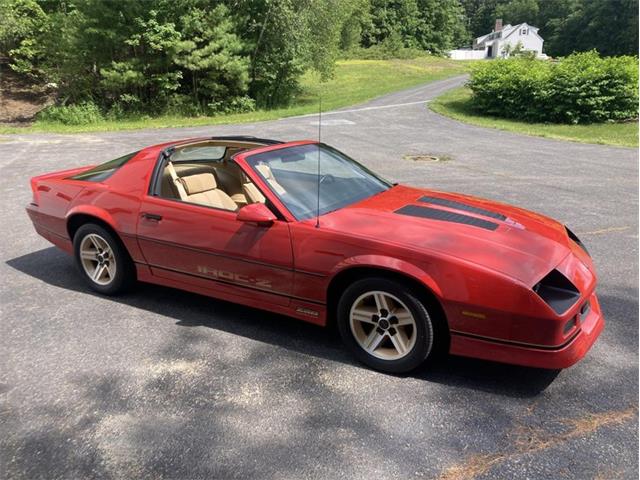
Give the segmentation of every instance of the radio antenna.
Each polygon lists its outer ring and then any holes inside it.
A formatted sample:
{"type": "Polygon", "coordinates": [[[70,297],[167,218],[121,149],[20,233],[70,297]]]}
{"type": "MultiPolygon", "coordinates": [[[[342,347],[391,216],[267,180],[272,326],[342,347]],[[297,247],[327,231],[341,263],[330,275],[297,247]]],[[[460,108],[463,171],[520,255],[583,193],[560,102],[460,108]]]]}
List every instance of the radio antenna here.
{"type": "Polygon", "coordinates": [[[318,143],[317,147],[318,151],[317,166],[317,202],[316,219],[316,223],[315,227],[319,228],[320,224],[319,220],[320,212],[320,198],[321,176],[320,174],[321,170],[320,164],[321,156],[321,148],[320,144],[321,140],[322,113],[322,91],[320,88],[319,99],[318,122],[318,143]]]}

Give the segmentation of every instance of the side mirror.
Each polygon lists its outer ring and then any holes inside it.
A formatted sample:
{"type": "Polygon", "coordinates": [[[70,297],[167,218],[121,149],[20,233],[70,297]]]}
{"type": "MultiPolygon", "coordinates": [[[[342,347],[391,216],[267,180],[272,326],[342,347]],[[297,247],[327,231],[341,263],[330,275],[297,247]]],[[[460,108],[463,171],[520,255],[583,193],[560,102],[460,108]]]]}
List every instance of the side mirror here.
{"type": "Polygon", "coordinates": [[[255,223],[259,225],[270,225],[278,218],[262,203],[253,203],[240,208],[236,217],[238,221],[245,222],[255,223]]]}

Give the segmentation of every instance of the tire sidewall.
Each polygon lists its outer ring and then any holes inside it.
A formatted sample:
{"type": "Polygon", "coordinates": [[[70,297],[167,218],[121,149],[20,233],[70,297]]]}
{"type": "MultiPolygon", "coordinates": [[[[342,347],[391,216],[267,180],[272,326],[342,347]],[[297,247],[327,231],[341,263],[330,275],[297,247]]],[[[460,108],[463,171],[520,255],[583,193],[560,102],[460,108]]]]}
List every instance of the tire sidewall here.
{"type": "Polygon", "coordinates": [[[377,370],[392,373],[403,373],[415,369],[424,362],[432,351],[433,343],[433,328],[432,321],[426,307],[409,288],[397,282],[382,278],[371,278],[356,281],[346,289],[338,304],[337,315],[338,328],[343,341],[351,352],[363,363],[377,370]],[[415,320],[417,336],[415,344],[409,354],[399,360],[383,360],[371,355],[361,348],[351,332],[350,323],[350,311],[355,300],[361,295],[370,291],[383,291],[395,296],[404,303],[411,312],[415,320]]]}
{"type": "Polygon", "coordinates": [[[73,243],[75,263],[85,281],[92,290],[107,295],[112,295],[123,291],[130,284],[131,270],[130,261],[127,253],[117,238],[102,226],[90,223],[81,226],[74,235],[73,243]],[[96,234],[103,238],[109,245],[113,253],[116,264],[116,273],[114,279],[107,285],[100,285],[92,280],[83,268],[80,256],[80,247],[83,239],[90,234],[96,234]]]}

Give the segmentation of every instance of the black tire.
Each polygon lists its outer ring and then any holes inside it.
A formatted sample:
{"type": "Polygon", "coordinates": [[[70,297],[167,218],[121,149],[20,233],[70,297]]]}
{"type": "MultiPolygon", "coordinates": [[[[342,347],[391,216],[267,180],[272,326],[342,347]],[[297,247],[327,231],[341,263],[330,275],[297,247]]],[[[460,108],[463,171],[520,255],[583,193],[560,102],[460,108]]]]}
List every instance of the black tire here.
{"type": "Polygon", "coordinates": [[[416,369],[428,358],[433,349],[434,339],[434,327],[427,308],[411,290],[401,283],[385,278],[372,277],[356,281],[346,289],[339,301],[337,311],[337,325],[343,342],[352,354],[360,361],[373,369],[389,373],[404,373],[416,369]],[[393,360],[381,359],[367,352],[360,344],[354,335],[350,323],[350,315],[352,307],[357,300],[367,293],[375,291],[387,293],[395,297],[403,303],[413,316],[415,327],[415,342],[410,350],[401,358],[393,360]]]}
{"type": "Polygon", "coordinates": [[[109,231],[100,225],[92,223],[86,223],[76,231],[73,240],[75,264],[89,287],[96,292],[106,295],[116,295],[125,291],[131,287],[136,278],[135,267],[128,253],[120,240],[109,231]],[[86,271],[81,259],[81,245],[84,239],[92,234],[101,237],[107,243],[111,250],[113,256],[108,261],[115,261],[115,273],[107,284],[100,284],[93,280],[86,271]]]}

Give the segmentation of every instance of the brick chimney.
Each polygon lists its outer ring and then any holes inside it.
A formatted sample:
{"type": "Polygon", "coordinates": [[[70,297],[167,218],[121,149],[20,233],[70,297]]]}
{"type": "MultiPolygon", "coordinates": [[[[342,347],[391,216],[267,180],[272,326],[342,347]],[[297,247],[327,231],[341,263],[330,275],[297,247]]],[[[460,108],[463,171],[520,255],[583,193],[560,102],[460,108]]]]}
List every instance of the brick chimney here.
{"type": "Polygon", "coordinates": [[[497,19],[496,18],[494,31],[497,32],[501,31],[503,27],[502,19],[497,19]]]}

